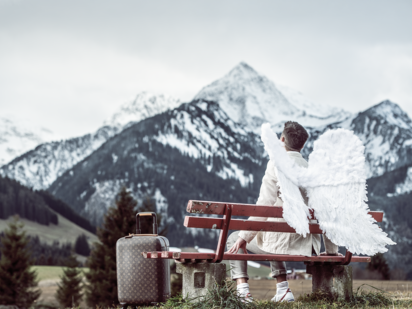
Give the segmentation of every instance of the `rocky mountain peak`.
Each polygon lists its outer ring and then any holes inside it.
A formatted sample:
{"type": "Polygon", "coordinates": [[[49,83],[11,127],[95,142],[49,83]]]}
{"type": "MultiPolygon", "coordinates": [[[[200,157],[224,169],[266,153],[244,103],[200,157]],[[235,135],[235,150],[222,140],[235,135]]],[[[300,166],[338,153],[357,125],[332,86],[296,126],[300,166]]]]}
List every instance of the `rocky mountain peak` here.
{"type": "Polygon", "coordinates": [[[407,113],[402,110],[399,105],[389,100],[386,100],[379,103],[363,112],[363,114],[373,118],[379,118],[384,120],[387,124],[392,125],[398,126],[404,129],[412,130],[412,121],[407,114],[407,113]]]}
{"type": "Polygon", "coordinates": [[[8,118],[0,117],[0,166],[6,164],[15,158],[32,149],[42,143],[56,138],[56,135],[51,131],[46,128],[39,127],[27,120],[12,118],[8,118]]]}
{"type": "Polygon", "coordinates": [[[276,85],[265,76],[259,73],[246,63],[241,62],[230,71],[229,73],[205,87],[195,96],[194,100],[204,100],[217,102],[230,118],[234,121],[244,125],[251,131],[259,134],[261,124],[268,122],[274,126],[279,125],[289,120],[293,120],[297,121],[303,125],[313,127],[340,121],[351,115],[347,112],[332,108],[325,108],[314,103],[307,99],[301,94],[289,88],[276,85]]]}
{"type": "Polygon", "coordinates": [[[245,80],[255,78],[260,76],[258,72],[245,62],[241,62],[231,70],[226,76],[226,77],[237,80],[245,80]]]}
{"type": "Polygon", "coordinates": [[[163,112],[169,109],[173,109],[177,107],[181,104],[180,100],[168,95],[160,94],[155,94],[148,92],[141,92],[132,100],[123,104],[113,116],[103,124],[118,128],[122,128],[131,124],[150,117],[163,112]]]}

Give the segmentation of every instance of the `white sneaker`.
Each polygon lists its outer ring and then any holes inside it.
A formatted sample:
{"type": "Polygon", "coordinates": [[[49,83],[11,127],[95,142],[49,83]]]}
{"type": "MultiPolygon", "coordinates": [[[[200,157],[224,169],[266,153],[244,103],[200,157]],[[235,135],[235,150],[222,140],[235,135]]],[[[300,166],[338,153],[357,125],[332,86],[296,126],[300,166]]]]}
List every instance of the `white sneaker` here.
{"type": "Polygon", "coordinates": [[[242,300],[240,300],[244,303],[248,303],[253,302],[253,299],[251,293],[247,293],[246,296],[242,296],[242,300]]]}
{"type": "Polygon", "coordinates": [[[293,294],[289,288],[288,288],[286,292],[282,295],[277,295],[277,294],[270,300],[273,302],[294,302],[295,300],[293,294]]]}

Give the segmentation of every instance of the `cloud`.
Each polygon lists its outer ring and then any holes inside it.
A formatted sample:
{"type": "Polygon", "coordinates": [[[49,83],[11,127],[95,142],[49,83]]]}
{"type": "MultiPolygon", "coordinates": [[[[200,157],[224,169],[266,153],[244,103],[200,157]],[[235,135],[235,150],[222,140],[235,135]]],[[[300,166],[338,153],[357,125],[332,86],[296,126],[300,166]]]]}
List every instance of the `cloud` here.
{"type": "Polygon", "coordinates": [[[202,87],[225,74],[240,61],[245,61],[274,81],[297,89],[316,102],[343,107],[354,112],[365,109],[387,98],[396,102],[412,116],[411,75],[411,56],[412,20],[409,16],[412,6],[411,1],[356,1],[334,2],[324,0],[304,1],[172,1],[68,1],[40,0],[3,1],[0,5],[0,112],[4,115],[25,114],[64,137],[74,136],[93,131],[122,103],[144,90],[170,94],[188,102],[202,87]]]}

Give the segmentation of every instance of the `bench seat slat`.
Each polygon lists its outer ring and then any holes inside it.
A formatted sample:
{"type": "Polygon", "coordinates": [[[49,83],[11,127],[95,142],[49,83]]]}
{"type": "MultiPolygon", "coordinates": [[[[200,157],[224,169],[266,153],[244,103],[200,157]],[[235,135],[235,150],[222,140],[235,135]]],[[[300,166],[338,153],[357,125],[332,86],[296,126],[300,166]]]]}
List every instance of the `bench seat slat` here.
{"type": "MultiPolygon", "coordinates": [[[[283,218],[283,208],[279,206],[267,206],[261,205],[232,203],[212,202],[205,201],[189,200],[187,207],[187,211],[190,213],[196,213],[209,214],[224,215],[224,208],[226,204],[233,205],[232,216],[253,216],[262,217],[283,218]]],[[[383,212],[375,211],[371,211],[367,213],[372,216],[377,222],[382,222],[383,218],[383,212]]]]}
{"type": "MultiPolygon", "coordinates": [[[[337,263],[343,262],[344,257],[334,256],[311,256],[311,257],[296,255],[273,255],[251,254],[224,254],[223,260],[238,260],[261,261],[265,261],[308,262],[321,262],[328,263],[332,262],[337,263]]],[[[154,255],[150,252],[143,252],[142,254],[145,258],[162,259],[169,258],[169,259],[173,256],[174,259],[181,260],[210,260],[214,258],[215,254],[211,253],[203,253],[181,252],[177,253],[169,252],[158,252],[154,255]]],[[[366,256],[352,256],[351,262],[370,262],[371,258],[366,256]]]]}
{"type": "MultiPolygon", "coordinates": [[[[279,232],[290,233],[296,233],[296,231],[285,222],[261,221],[242,220],[236,219],[231,219],[229,226],[229,230],[238,230],[261,231],[279,232]]],[[[217,229],[222,229],[223,225],[223,219],[219,218],[213,218],[197,217],[185,216],[184,226],[187,227],[194,228],[217,229]]],[[[322,230],[320,229],[318,224],[309,223],[309,230],[311,234],[323,234],[322,230]]]]}

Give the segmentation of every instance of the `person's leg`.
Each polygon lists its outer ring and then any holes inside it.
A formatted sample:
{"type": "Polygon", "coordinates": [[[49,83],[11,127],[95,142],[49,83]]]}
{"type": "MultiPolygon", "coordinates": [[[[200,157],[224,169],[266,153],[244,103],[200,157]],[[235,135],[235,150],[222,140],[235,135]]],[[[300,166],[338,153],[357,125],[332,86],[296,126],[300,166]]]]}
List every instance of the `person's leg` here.
{"type": "Polygon", "coordinates": [[[286,267],[286,263],[283,261],[272,261],[271,263],[270,261],[271,269],[271,276],[277,280],[277,283],[280,283],[286,281],[287,271],[286,267]]]}
{"type": "MultiPolygon", "coordinates": [[[[270,261],[271,269],[271,273],[272,277],[277,279],[277,287],[275,296],[271,300],[277,302],[282,301],[287,301],[289,302],[294,301],[294,297],[290,289],[289,290],[289,285],[287,279],[287,274],[286,263],[283,261],[270,261]]],[[[257,244],[256,239],[253,239],[247,246],[247,250],[257,254],[272,254],[267,252],[266,252],[259,248],[257,244]]]]}
{"type": "MultiPolygon", "coordinates": [[[[231,260],[230,259],[229,264],[230,264],[231,278],[237,282],[237,284],[247,283],[249,277],[247,273],[247,261],[231,260]]],[[[229,249],[234,245],[237,240],[239,236],[238,236],[240,231],[235,231],[237,232],[234,232],[228,237],[227,242],[227,250],[229,249]]],[[[242,254],[244,253],[242,249],[239,249],[238,253],[242,254]]]]}
{"type": "MultiPolygon", "coordinates": [[[[248,281],[249,278],[247,272],[247,261],[231,260],[229,262],[232,280],[235,280],[237,284],[237,289],[238,295],[245,298],[244,301],[248,302],[253,300],[250,293],[248,281]]],[[[227,240],[227,249],[229,249],[234,245],[238,238],[239,231],[236,231],[229,236],[227,240]]],[[[238,253],[242,254],[244,249],[239,249],[238,253]]]]}

